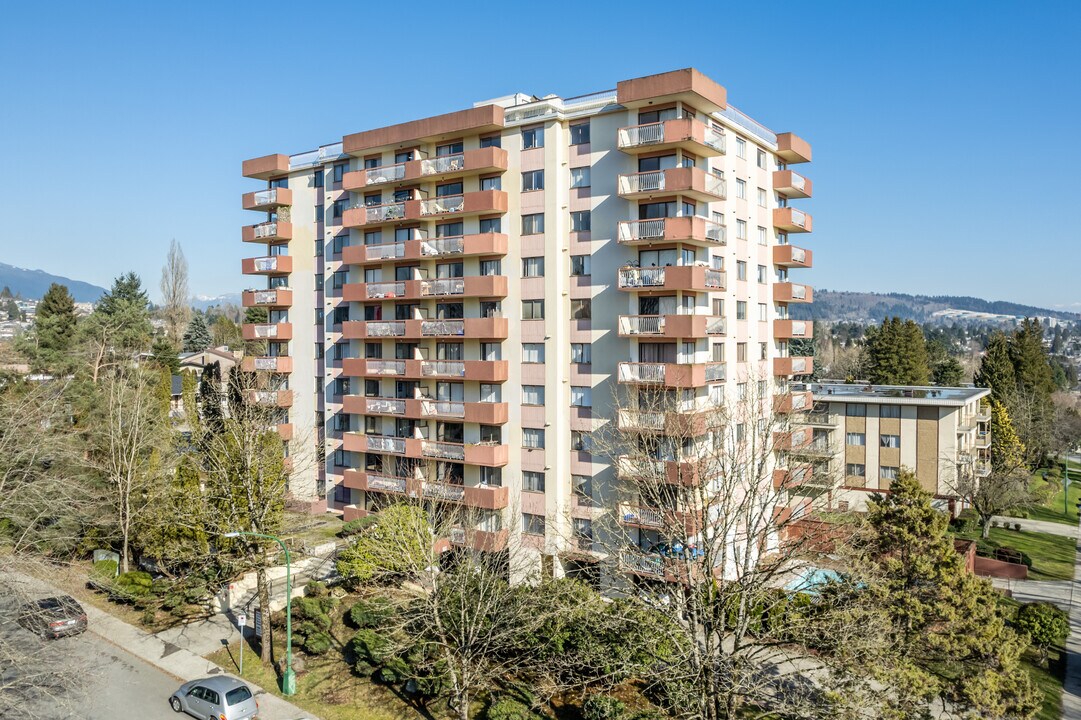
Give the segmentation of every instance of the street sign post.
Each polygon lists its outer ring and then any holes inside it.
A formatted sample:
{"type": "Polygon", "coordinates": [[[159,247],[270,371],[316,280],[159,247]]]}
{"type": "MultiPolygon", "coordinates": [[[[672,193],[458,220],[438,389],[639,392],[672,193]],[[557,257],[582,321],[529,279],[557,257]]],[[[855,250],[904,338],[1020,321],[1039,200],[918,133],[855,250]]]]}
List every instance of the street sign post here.
{"type": "Polygon", "coordinates": [[[244,653],[246,618],[246,614],[238,614],[236,617],[236,621],[240,634],[239,665],[239,672],[242,677],[243,675],[243,663],[244,653]]]}

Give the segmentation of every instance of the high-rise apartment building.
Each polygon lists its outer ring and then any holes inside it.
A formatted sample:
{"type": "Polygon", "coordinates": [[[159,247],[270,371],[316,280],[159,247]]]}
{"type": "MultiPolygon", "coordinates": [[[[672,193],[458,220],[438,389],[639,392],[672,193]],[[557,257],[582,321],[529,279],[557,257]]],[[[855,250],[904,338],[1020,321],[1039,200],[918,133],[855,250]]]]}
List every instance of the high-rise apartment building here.
{"type": "Polygon", "coordinates": [[[280,405],[290,454],[314,446],[320,462],[304,464],[291,489],[295,498],[357,518],[404,494],[476,509],[476,531],[449,538],[479,549],[503,549],[511,538],[528,561],[559,568],[563,537],[588,551],[599,497],[618,479],[614,467],[590,451],[590,433],[605,422],[650,423],[656,419],[612,407],[619,384],[669,388],[690,410],[744,391],[747,382],[785,396],[780,404],[789,411],[810,407],[810,393],[787,393],[790,379],[811,372],[812,358],[793,356],[789,341],[811,335],[810,323],[789,320],[789,305],[812,301],[811,287],[791,281],[789,271],[812,266],[812,252],[792,242],[812,229],[812,217],[789,203],[812,195],[812,182],[789,167],[812,160],[810,145],[792,133],[776,134],[728,104],[725,89],[692,68],[619,82],[616,89],[573,98],[510,95],[455,112],[357,133],[315,151],[245,160],[242,173],[265,186],[244,196],[244,207],[266,214],[262,222],[243,229],[243,240],[266,245],[264,256],[243,261],[245,273],[267,277],[243,298],[246,306],[266,307],[267,323],[244,326],[245,337],[267,340],[267,356],[247,359],[247,367],[271,374],[266,400],[280,405]]]}

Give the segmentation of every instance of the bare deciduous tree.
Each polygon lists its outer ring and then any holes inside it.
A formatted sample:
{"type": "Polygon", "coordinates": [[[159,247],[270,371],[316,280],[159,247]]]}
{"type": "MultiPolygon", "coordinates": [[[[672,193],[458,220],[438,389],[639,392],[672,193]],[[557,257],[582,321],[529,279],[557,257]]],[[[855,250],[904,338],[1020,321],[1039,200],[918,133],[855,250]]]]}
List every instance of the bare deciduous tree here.
{"type": "Polygon", "coordinates": [[[160,287],[166,331],[167,336],[174,346],[179,346],[191,316],[188,263],[179,244],[174,238],[171,242],[165,265],[163,266],[160,287]]]}

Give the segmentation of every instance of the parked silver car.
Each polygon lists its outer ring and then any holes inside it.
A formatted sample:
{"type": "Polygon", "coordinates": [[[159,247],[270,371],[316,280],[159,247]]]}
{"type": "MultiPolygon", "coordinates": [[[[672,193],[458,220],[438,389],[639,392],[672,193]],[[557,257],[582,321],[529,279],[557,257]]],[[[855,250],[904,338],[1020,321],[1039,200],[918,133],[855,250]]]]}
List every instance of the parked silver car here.
{"type": "Polygon", "coordinates": [[[250,688],[239,680],[226,676],[217,676],[191,681],[182,685],[169,699],[170,705],[175,712],[184,712],[201,720],[257,720],[258,705],[250,688]]]}

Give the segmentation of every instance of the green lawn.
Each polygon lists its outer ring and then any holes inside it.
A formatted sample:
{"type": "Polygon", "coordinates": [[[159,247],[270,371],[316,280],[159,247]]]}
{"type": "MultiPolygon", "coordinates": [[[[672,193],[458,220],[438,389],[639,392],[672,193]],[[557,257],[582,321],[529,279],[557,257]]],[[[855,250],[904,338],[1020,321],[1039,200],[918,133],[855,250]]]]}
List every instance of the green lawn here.
{"type": "MultiPolygon", "coordinates": [[[[989,539],[1000,545],[1008,546],[1027,554],[1032,560],[1033,564],[1029,571],[1029,580],[1073,580],[1076,543],[1072,538],[1037,532],[1008,530],[1003,528],[991,528],[989,539]]],[[[976,529],[968,533],[956,535],[965,539],[976,540],[980,539],[980,530],[976,529]]]]}
{"type": "Polygon", "coordinates": [[[1034,657],[1030,657],[1031,653],[1027,653],[1023,661],[1033,680],[1043,693],[1043,703],[1036,716],[1037,720],[1059,720],[1061,716],[1061,701],[1065,672],[1065,657],[1062,651],[1054,649],[1049,652],[1048,667],[1043,667],[1039,665],[1034,657]]]}
{"type": "Polygon", "coordinates": [[[1077,525],[1079,520],[1077,504],[1081,499],[1081,468],[1071,463],[1071,476],[1066,507],[1064,508],[1061,479],[1051,483],[1042,479],[1043,469],[1033,474],[1030,486],[1040,499],[1038,504],[1020,511],[1017,515],[1027,518],[1073,525],[1077,525]]]}

